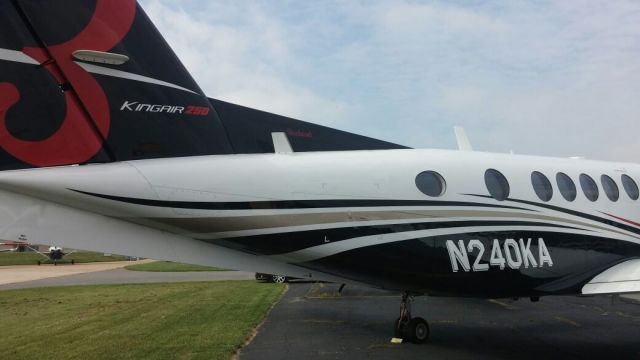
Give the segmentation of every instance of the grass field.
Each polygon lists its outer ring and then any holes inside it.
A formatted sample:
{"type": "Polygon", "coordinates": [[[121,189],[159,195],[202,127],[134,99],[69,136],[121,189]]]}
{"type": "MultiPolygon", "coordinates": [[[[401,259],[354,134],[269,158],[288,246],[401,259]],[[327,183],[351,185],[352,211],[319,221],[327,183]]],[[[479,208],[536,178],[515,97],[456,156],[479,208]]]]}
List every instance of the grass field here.
{"type": "Polygon", "coordinates": [[[272,305],[284,291],[284,285],[258,283],[251,281],[229,281],[224,282],[86,286],[0,291],[0,328],[2,332],[0,339],[1,358],[6,359],[228,359],[246,340],[254,327],[261,322],[272,305]]]}
{"type": "MultiPolygon", "coordinates": [[[[34,252],[25,252],[21,253],[7,252],[5,253],[0,253],[0,266],[17,265],[36,265],[38,261],[48,261],[44,256],[34,252]]],[[[64,257],[60,263],[70,263],[72,259],[76,263],[102,262],[117,261],[123,261],[128,260],[128,257],[118,255],[106,256],[102,253],[92,252],[87,252],[83,251],[70,254],[64,257]]]]}
{"type": "Polygon", "coordinates": [[[161,272],[180,272],[219,271],[223,271],[226,269],[196,265],[186,264],[167,261],[157,261],[148,263],[131,265],[124,267],[128,270],[138,271],[161,272]]]}

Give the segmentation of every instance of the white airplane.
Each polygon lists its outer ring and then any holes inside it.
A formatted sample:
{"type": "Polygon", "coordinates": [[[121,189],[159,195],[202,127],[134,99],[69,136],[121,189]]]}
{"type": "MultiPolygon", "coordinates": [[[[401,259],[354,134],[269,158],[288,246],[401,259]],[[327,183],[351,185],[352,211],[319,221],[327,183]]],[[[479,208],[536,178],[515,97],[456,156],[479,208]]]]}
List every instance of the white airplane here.
{"type": "MultiPolygon", "coordinates": [[[[44,257],[44,261],[48,261],[53,262],[54,265],[57,265],[59,261],[63,259],[67,255],[74,253],[75,251],[68,252],[64,252],[63,248],[56,246],[50,246],[47,252],[40,252],[35,249],[30,247],[33,250],[39,254],[44,257]]],[[[44,262],[42,260],[38,260],[36,264],[40,265],[44,262]]],[[[70,263],[75,265],[75,260],[71,260],[70,263]]]]}
{"type": "MultiPolygon", "coordinates": [[[[6,248],[0,249],[0,253],[10,252],[14,252],[18,250],[18,246],[11,248],[6,248]]],[[[2,246],[6,244],[0,243],[0,246],[2,246]]]]}
{"type": "Polygon", "coordinates": [[[134,0],[71,1],[62,6],[56,1],[15,0],[0,2],[0,169],[0,232],[0,239],[15,239],[26,235],[33,243],[54,242],[61,246],[275,274],[299,278],[361,284],[396,290],[403,294],[395,335],[414,342],[425,342],[430,334],[427,321],[410,313],[410,300],[413,295],[482,297],[526,297],[609,294],[640,291],[640,213],[638,185],[640,166],[636,164],[474,152],[462,131],[457,130],[462,151],[412,149],[206,98],[134,0]]]}
{"type": "Polygon", "coordinates": [[[31,248],[31,244],[21,241],[9,241],[5,242],[0,242],[0,246],[6,247],[1,249],[0,248],[0,253],[3,252],[18,252],[23,248],[31,248]]]}
{"type": "MultiPolygon", "coordinates": [[[[17,240],[19,241],[12,241],[1,243],[0,242],[0,246],[14,246],[11,248],[0,249],[0,253],[5,252],[21,252],[27,249],[29,249],[28,251],[41,255],[45,259],[44,261],[51,261],[55,265],[66,256],[76,252],[77,251],[65,252],[62,247],[56,246],[50,246],[46,252],[42,252],[35,248],[29,243],[23,241],[17,240]]],[[[43,262],[43,260],[38,260],[36,264],[41,265],[43,262]]],[[[71,259],[71,264],[75,264],[75,261],[71,259]]]]}

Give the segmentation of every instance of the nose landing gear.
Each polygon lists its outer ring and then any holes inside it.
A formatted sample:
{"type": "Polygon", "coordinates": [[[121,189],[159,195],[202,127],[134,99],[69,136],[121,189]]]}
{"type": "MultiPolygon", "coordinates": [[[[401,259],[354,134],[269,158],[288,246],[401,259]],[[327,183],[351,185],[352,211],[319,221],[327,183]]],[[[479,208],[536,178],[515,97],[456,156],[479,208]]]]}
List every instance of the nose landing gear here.
{"type": "Polygon", "coordinates": [[[430,333],[430,329],[427,321],[420,317],[411,317],[411,303],[413,298],[409,292],[405,291],[402,295],[400,307],[400,317],[395,321],[394,328],[394,339],[402,339],[403,341],[407,341],[418,344],[424,343],[428,340],[430,333]]]}

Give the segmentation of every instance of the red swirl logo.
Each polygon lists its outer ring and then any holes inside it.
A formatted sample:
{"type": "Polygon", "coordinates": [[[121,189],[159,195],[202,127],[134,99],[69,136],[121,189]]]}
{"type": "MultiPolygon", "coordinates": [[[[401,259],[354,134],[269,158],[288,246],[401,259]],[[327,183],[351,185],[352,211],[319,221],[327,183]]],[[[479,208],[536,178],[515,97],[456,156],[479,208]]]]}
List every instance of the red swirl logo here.
{"type": "MultiPolygon", "coordinates": [[[[93,77],[73,61],[72,53],[77,50],[109,51],[122,40],[129,31],[135,18],[136,0],[97,0],[95,11],[87,26],[71,40],[57,45],[50,46],[46,49],[25,47],[22,51],[45,67],[59,83],[68,82],[72,85],[73,91],[66,91],[64,95],[66,103],[66,113],[60,128],[48,138],[40,141],[29,141],[18,139],[9,132],[6,125],[6,116],[9,109],[20,101],[20,93],[16,86],[6,82],[0,83],[0,146],[14,157],[31,165],[41,167],[85,162],[95,155],[101,149],[104,139],[108,136],[110,127],[110,115],[108,102],[104,91],[93,77]]],[[[56,19],[57,24],[61,23],[60,19],[56,19]]]]}

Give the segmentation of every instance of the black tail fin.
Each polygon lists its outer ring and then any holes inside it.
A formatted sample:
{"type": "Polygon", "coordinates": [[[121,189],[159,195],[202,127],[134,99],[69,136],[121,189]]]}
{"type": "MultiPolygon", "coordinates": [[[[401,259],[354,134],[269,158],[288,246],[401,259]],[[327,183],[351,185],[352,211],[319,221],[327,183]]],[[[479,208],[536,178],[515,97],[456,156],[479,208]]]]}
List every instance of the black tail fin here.
{"type": "Polygon", "coordinates": [[[289,133],[295,151],[347,150],[403,148],[397,145],[222,102],[208,100],[135,0],[0,0],[0,170],[99,162],[106,162],[153,158],[272,151],[270,132],[285,131],[289,133]]]}
{"type": "Polygon", "coordinates": [[[7,169],[150,158],[232,153],[223,125],[207,99],[135,0],[67,0],[63,1],[11,0],[0,3],[0,169],[7,169]]]}

